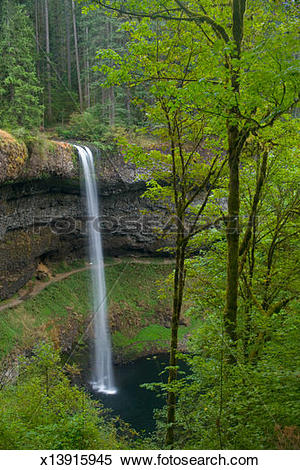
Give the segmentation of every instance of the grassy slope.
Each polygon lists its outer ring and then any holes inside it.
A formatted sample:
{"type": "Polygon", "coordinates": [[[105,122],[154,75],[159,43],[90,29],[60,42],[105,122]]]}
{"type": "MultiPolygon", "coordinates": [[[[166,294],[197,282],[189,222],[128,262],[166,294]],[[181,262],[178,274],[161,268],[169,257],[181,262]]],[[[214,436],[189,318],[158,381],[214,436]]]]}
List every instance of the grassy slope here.
{"type": "MultiPolygon", "coordinates": [[[[162,325],[166,324],[165,320],[170,312],[170,294],[164,299],[159,299],[159,290],[165,278],[172,271],[172,266],[156,262],[148,264],[133,263],[124,260],[119,264],[111,265],[106,267],[106,277],[109,309],[113,334],[113,343],[115,351],[130,358],[144,351],[151,352],[151,344],[158,339],[169,340],[169,329],[162,325]]],[[[12,309],[8,309],[0,313],[0,358],[5,356],[15,349],[30,347],[35,343],[38,338],[48,335],[55,339],[58,335],[58,331],[63,330],[67,336],[72,330],[75,335],[84,330],[90,312],[90,301],[88,291],[90,275],[87,270],[73,275],[64,280],[49,286],[34,298],[26,300],[20,305],[12,309]]],[[[52,272],[63,272],[71,268],[67,265],[62,264],[52,267],[52,272]]],[[[187,333],[188,328],[180,326],[180,337],[187,333]]],[[[72,269],[80,267],[78,263],[72,269]]]]}

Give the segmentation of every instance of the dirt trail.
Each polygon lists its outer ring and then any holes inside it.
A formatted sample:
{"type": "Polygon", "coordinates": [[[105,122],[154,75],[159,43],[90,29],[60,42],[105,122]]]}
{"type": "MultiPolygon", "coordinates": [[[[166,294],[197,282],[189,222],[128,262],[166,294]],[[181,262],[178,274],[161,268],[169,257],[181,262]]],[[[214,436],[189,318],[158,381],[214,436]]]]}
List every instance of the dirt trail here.
{"type": "MultiPolygon", "coordinates": [[[[52,284],[60,281],[65,279],[74,274],[79,272],[88,270],[91,266],[85,266],[85,267],[73,270],[68,272],[57,274],[48,281],[45,282],[36,280],[32,290],[26,292],[26,293],[22,294],[17,298],[13,299],[4,305],[0,306],[0,312],[7,309],[13,308],[19,305],[26,300],[30,299],[30,298],[34,297],[47,287],[52,284]]],[[[23,288],[21,291],[25,289],[23,288]]]]}
{"type": "MultiPolygon", "coordinates": [[[[61,281],[69,277],[74,274],[85,271],[91,268],[91,264],[87,264],[86,266],[66,272],[57,274],[47,281],[42,281],[36,280],[34,286],[30,289],[24,292],[24,288],[21,289],[17,298],[13,299],[2,305],[0,305],[0,312],[4,311],[4,310],[13,308],[23,303],[24,301],[34,297],[42,291],[49,286],[53,284],[61,281]]],[[[155,260],[144,259],[140,258],[133,258],[129,260],[127,259],[117,258],[111,263],[105,263],[106,267],[115,265],[123,263],[127,263],[132,264],[132,263],[147,264],[171,264],[174,262],[170,259],[166,259],[162,262],[155,262],[155,260]]]]}

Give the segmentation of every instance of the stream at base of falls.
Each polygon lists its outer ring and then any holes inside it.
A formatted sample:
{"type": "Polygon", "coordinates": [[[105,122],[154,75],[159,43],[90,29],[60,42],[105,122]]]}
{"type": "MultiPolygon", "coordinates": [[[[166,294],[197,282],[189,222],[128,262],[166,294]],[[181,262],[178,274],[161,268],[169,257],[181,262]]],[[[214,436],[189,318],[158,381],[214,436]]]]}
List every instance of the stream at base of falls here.
{"type": "MultiPolygon", "coordinates": [[[[140,384],[165,381],[163,382],[167,382],[167,373],[160,375],[168,364],[169,358],[169,354],[159,354],[152,356],[138,359],[129,363],[114,366],[115,385],[118,393],[110,395],[96,392],[89,384],[89,372],[92,368],[92,364],[86,364],[91,360],[85,356],[80,358],[79,362],[82,369],[82,373],[81,377],[82,383],[87,389],[93,398],[98,400],[103,403],[106,408],[112,409],[112,414],[118,416],[138,432],[145,431],[147,434],[155,429],[155,421],[153,417],[153,409],[162,408],[166,403],[165,397],[159,397],[155,391],[150,390],[140,387],[140,384]]],[[[187,366],[183,361],[179,361],[180,369],[187,372],[187,366]]]]}

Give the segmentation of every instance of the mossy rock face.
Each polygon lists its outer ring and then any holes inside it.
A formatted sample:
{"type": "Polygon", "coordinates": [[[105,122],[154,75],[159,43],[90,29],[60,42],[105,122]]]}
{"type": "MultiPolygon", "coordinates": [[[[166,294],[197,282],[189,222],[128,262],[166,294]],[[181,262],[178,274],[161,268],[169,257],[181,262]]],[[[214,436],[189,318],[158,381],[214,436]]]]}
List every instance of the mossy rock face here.
{"type": "Polygon", "coordinates": [[[32,179],[39,179],[51,176],[55,176],[68,179],[78,178],[79,174],[77,157],[73,146],[64,142],[59,142],[49,141],[45,139],[44,141],[31,142],[29,146],[30,151],[28,160],[24,174],[25,179],[31,180],[32,179]]]}
{"type": "Polygon", "coordinates": [[[28,152],[25,144],[17,141],[13,136],[6,132],[0,129],[0,183],[5,181],[14,180],[18,179],[22,174],[24,170],[26,161],[28,158],[28,152]]]}
{"type": "Polygon", "coordinates": [[[64,178],[75,179],[79,177],[78,161],[76,153],[72,145],[62,142],[50,141],[42,136],[27,138],[25,143],[17,139],[6,131],[0,130],[0,183],[8,183],[13,181],[39,179],[45,178],[53,176],[64,178]]]}

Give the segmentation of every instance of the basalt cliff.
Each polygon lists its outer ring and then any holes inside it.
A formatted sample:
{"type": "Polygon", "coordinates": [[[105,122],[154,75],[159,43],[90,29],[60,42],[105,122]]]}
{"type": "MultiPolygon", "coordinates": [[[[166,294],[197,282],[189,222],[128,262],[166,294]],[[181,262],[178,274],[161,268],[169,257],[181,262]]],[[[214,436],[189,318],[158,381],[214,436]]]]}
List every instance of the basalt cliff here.
{"type": "Polygon", "coordinates": [[[10,297],[34,276],[39,262],[50,258],[55,259],[76,257],[84,255],[87,223],[101,224],[105,254],[119,255],[130,252],[154,254],[164,244],[157,234],[156,227],[166,220],[166,214],[162,217],[162,208],[153,205],[149,200],[141,197],[146,187],[145,181],[140,178],[134,165],[126,164],[120,152],[101,152],[93,148],[99,189],[101,209],[101,221],[87,221],[85,215],[84,200],[81,195],[80,168],[77,152],[72,145],[64,142],[46,141],[42,143],[38,141],[26,145],[4,131],[0,131],[0,300],[10,297]]]}

